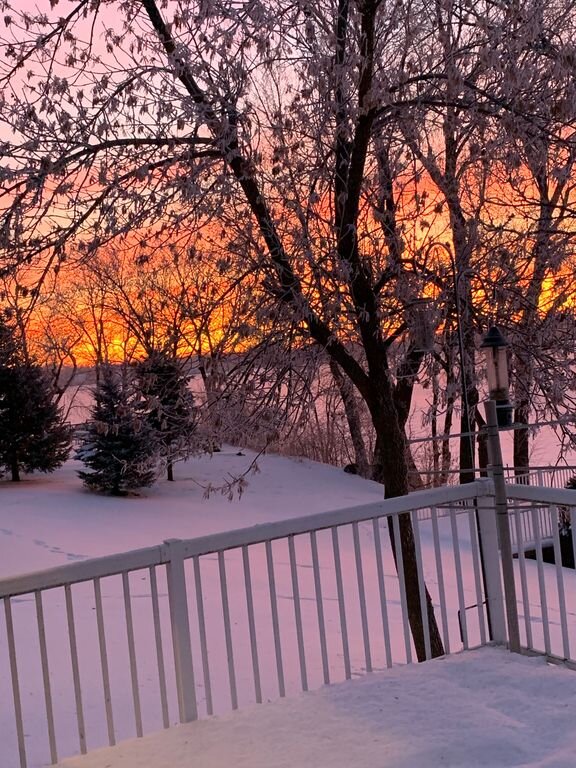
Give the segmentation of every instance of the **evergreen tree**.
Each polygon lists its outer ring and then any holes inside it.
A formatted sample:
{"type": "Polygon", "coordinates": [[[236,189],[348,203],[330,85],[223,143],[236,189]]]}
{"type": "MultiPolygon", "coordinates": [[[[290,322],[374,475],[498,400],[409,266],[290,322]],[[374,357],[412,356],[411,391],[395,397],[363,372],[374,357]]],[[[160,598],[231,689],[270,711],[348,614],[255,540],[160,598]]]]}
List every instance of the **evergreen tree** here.
{"type": "Polygon", "coordinates": [[[81,434],[76,457],[82,461],[89,471],[79,471],[78,475],[89,489],[108,492],[114,495],[124,495],[128,490],[152,485],[156,478],[157,454],[153,431],[143,410],[142,398],[129,378],[127,369],[123,369],[121,374],[107,366],[104,370],[94,393],[95,401],[92,411],[92,417],[81,434]]]}
{"type": "Polygon", "coordinates": [[[161,352],[156,352],[137,365],[137,374],[140,390],[146,402],[148,421],[154,432],[160,455],[166,463],[168,480],[173,481],[173,462],[186,458],[192,453],[196,434],[197,414],[192,393],[189,388],[189,377],[184,371],[182,362],[161,352]]]}
{"type": "Polygon", "coordinates": [[[0,466],[8,470],[13,481],[20,481],[21,472],[41,471],[50,473],[63,464],[70,452],[71,430],[64,422],[62,413],[54,401],[54,394],[50,380],[41,367],[25,359],[14,333],[8,325],[0,321],[0,466]]]}

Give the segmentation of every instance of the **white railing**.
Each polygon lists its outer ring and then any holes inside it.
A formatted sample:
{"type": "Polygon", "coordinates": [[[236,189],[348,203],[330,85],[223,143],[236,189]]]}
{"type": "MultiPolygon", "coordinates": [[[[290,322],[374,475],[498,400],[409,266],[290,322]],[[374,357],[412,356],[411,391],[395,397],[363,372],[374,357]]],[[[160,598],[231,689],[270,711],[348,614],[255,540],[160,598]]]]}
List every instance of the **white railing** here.
{"type": "Polygon", "coordinates": [[[576,571],[572,568],[576,558],[576,537],[561,535],[560,514],[569,519],[575,506],[576,491],[560,489],[509,484],[506,489],[510,503],[509,510],[517,544],[517,556],[515,560],[515,574],[522,645],[526,648],[562,659],[576,662],[576,616],[573,609],[576,598],[576,571]],[[530,518],[531,547],[526,547],[524,540],[524,520],[530,518]],[[541,523],[542,519],[551,521],[550,530],[543,530],[541,523]],[[534,551],[533,557],[528,557],[525,552],[528,548],[534,551]]]}
{"type": "Polygon", "coordinates": [[[546,505],[527,508],[522,503],[516,504],[512,502],[510,506],[510,524],[511,540],[514,552],[518,551],[520,544],[525,551],[535,549],[537,535],[533,523],[535,511],[538,518],[538,535],[542,541],[551,543],[553,539],[554,529],[557,525],[557,520],[554,516],[552,508],[546,505]],[[520,527],[520,536],[517,532],[520,527]]]}
{"type": "MultiPolygon", "coordinates": [[[[514,468],[505,467],[505,476],[510,484],[546,486],[552,488],[564,489],[567,481],[576,474],[576,468],[569,466],[560,466],[556,467],[533,467],[526,474],[516,475],[514,468]]],[[[519,507],[516,516],[522,529],[522,544],[525,549],[533,549],[535,545],[535,534],[532,523],[533,517],[532,512],[519,507]]],[[[541,506],[538,511],[540,536],[543,540],[552,542],[554,522],[548,506],[541,506]]],[[[518,546],[518,538],[516,532],[517,523],[511,519],[510,525],[512,545],[516,553],[518,546]]],[[[420,521],[430,519],[430,508],[422,508],[418,513],[420,521]]],[[[442,514],[441,509],[438,514],[442,514]]]]}
{"type": "MultiPolygon", "coordinates": [[[[389,537],[389,527],[399,536],[399,515],[409,513],[413,521],[419,593],[429,590],[446,653],[506,639],[492,481],[483,479],[470,484],[415,493],[403,498],[188,540],[170,540],[162,545],[0,580],[4,612],[0,625],[0,731],[2,768],[34,768],[70,755],[191,720],[288,695],[416,659],[409,629],[402,567],[397,577],[389,537]],[[481,531],[484,562],[483,575],[478,548],[478,523],[481,531]],[[418,519],[422,509],[430,508],[430,520],[418,519]]],[[[576,662],[576,616],[566,610],[576,599],[576,572],[560,565],[567,546],[558,529],[559,513],[576,506],[574,491],[508,484],[509,512],[519,548],[513,565],[523,647],[576,662]],[[551,538],[555,564],[545,562],[540,510],[552,521],[551,538]],[[533,561],[524,553],[524,517],[530,517],[535,541],[533,561]]],[[[426,602],[421,600],[424,623],[428,627],[426,602]]],[[[425,632],[426,652],[430,656],[430,636],[425,632]]],[[[569,554],[576,556],[573,542],[569,554]]]]}
{"type": "Polygon", "coordinates": [[[576,467],[572,466],[558,465],[556,466],[534,466],[525,470],[521,470],[521,474],[516,474],[519,470],[512,467],[504,467],[505,475],[508,482],[526,485],[531,485],[544,486],[562,489],[566,487],[566,483],[572,478],[576,476],[576,467]]]}
{"type": "MultiPolygon", "coordinates": [[[[164,727],[349,678],[359,674],[415,660],[410,634],[402,569],[397,577],[388,534],[389,525],[399,535],[399,514],[412,514],[420,595],[431,594],[446,653],[484,644],[489,640],[475,514],[479,507],[489,594],[501,601],[495,521],[490,499],[491,483],[485,480],[467,485],[426,491],[398,499],[183,541],[167,541],[163,545],[0,580],[0,597],[4,603],[4,623],[0,622],[0,722],[8,723],[0,733],[2,768],[29,768],[164,727]],[[429,521],[418,520],[418,509],[431,508],[429,521]]],[[[502,640],[503,626],[493,626],[492,631],[502,640]]],[[[425,633],[426,649],[430,656],[430,637],[425,633]]],[[[423,619],[427,618],[426,600],[422,600],[423,619]]]]}
{"type": "MultiPolygon", "coordinates": [[[[529,484],[559,488],[565,488],[567,483],[571,478],[576,477],[576,466],[560,465],[553,466],[533,466],[526,468],[522,468],[506,465],[503,470],[507,483],[529,484]]],[[[460,473],[460,469],[451,469],[434,471],[428,470],[410,472],[410,474],[426,479],[431,483],[435,477],[447,477],[448,484],[457,483],[460,473]]],[[[481,477],[483,473],[489,472],[488,468],[474,468],[475,477],[481,477]]]]}

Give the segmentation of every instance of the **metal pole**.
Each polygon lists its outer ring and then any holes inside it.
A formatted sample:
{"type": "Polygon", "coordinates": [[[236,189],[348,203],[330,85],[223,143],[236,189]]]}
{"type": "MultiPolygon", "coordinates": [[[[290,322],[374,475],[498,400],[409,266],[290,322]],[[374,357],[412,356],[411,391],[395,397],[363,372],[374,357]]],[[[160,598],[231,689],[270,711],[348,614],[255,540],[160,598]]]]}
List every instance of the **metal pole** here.
{"type": "Polygon", "coordinates": [[[511,652],[520,653],[520,637],[511,542],[506,491],[499,431],[498,426],[496,404],[494,400],[486,400],[485,405],[488,449],[494,484],[496,516],[503,577],[509,648],[511,652]]]}

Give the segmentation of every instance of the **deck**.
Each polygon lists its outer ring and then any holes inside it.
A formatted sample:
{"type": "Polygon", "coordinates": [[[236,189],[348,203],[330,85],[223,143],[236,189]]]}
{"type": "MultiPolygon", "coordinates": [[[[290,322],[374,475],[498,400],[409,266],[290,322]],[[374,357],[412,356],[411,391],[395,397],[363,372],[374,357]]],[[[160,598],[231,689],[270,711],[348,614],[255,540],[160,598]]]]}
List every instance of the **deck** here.
{"type": "Polygon", "coordinates": [[[60,768],[271,768],[435,768],[446,765],[455,768],[494,768],[550,766],[561,768],[575,765],[576,737],[572,716],[576,692],[576,673],[562,667],[547,665],[544,659],[513,655],[502,649],[487,647],[420,664],[399,668],[334,685],[290,699],[254,706],[228,715],[192,723],[64,761],[60,768]]]}

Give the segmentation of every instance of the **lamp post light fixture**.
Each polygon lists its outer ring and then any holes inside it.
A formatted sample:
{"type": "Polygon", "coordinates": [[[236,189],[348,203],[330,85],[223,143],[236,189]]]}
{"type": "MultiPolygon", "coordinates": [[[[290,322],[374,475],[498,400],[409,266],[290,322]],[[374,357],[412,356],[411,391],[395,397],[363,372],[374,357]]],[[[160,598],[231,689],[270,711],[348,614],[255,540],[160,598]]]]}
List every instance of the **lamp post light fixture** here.
{"type": "Polygon", "coordinates": [[[497,419],[499,428],[511,427],[513,407],[509,399],[509,383],[507,353],[508,343],[500,331],[496,326],[492,326],[484,337],[481,347],[484,351],[489,394],[489,399],[495,402],[497,410],[497,419]]]}

